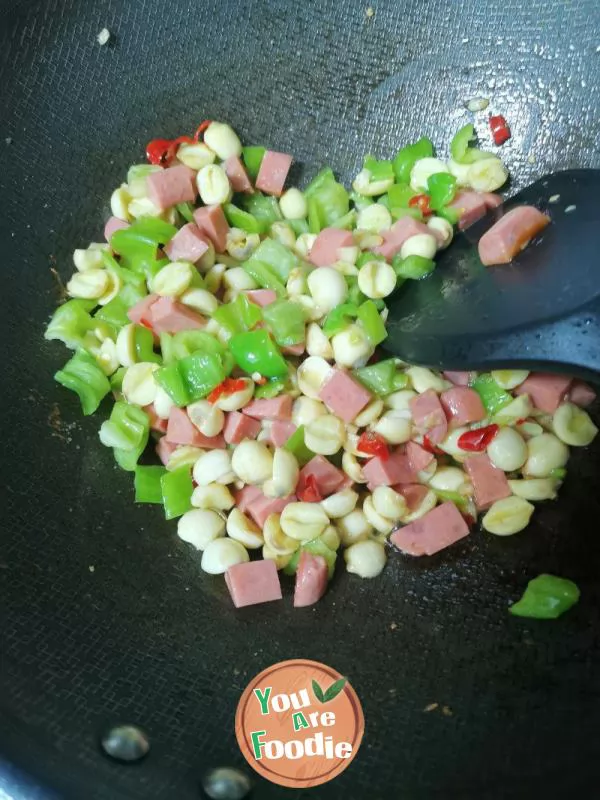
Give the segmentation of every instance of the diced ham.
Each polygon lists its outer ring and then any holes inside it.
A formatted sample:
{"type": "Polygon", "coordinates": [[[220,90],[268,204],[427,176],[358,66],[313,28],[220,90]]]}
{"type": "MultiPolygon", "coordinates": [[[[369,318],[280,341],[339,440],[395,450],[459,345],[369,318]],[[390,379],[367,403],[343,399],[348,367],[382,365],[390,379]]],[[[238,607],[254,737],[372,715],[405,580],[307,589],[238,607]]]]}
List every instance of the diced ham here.
{"type": "Polygon", "coordinates": [[[112,235],[118,230],[124,229],[129,227],[131,225],[129,223],[116,217],[111,216],[106,223],[104,229],[104,236],[107,242],[111,243],[110,242],[112,235]]]}
{"type": "Polygon", "coordinates": [[[408,455],[397,450],[384,460],[380,456],[376,456],[368,460],[362,468],[363,474],[370,486],[375,487],[383,485],[386,486],[391,486],[395,484],[408,484],[416,481],[417,475],[411,467],[408,455]]]}
{"type": "Polygon", "coordinates": [[[201,233],[205,235],[213,243],[216,252],[221,253],[225,251],[227,242],[227,235],[230,229],[221,205],[211,205],[197,209],[194,213],[194,220],[201,233]]]}
{"type": "Polygon", "coordinates": [[[408,457],[410,468],[415,474],[426,469],[435,459],[434,455],[415,442],[409,441],[406,446],[406,454],[408,457]]]}
{"type": "Polygon", "coordinates": [[[155,410],[154,403],[143,407],[144,412],[148,415],[151,430],[162,433],[166,433],[167,429],[167,420],[158,417],[155,410]]]}
{"type": "Polygon", "coordinates": [[[279,196],[282,194],[285,181],[293,160],[292,156],[284,153],[267,150],[264,154],[256,181],[256,188],[268,194],[279,196]]]}
{"type": "Polygon", "coordinates": [[[401,484],[391,487],[405,498],[409,512],[415,511],[422,503],[429,491],[428,487],[421,484],[414,483],[410,484],[401,484]]]}
{"type": "Polygon", "coordinates": [[[274,398],[253,400],[246,406],[242,409],[242,413],[256,419],[283,420],[290,420],[292,411],[292,396],[285,394],[274,398]]]}
{"type": "Polygon", "coordinates": [[[277,298],[275,291],[268,289],[259,289],[257,290],[246,290],[244,293],[248,298],[252,302],[259,306],[264,307],[274,302],[277,298]]]}
{"type": "Polygon", "coordinates": [[[267,497],[260,493],[260,495],[251,501],[247,507],[248,513],[259,527],[263,529],[266,519],[272,514],[280,514],[289,503],[296,501],[296,495],[290,495],[284,498],[273,498],[267,497]]]}
{"type": "Polygon", "coordinates": [[[150,294],[128,309],[127,314],[130,321],[138,325],[146,324],[150,324],[151,318],[151,308],[155,302],[159,299],[159,296],[155,294],[150,294]]]}
{"type": "Polygon", "coordinates": [[[306,488],[306,480],[310,475],[314,478],[320,495],[324,498],[340,490],[346,483],[346,474],[332,464],[323,455],[316,455],[300,470],[296,493],[301,495],[306,488]]]}
{"type": "Polygon", "coordinates": [[[185,410],[174,406],[170,410],[166,435],[167,441],[175,444],[188,445],[206,449],[224,449],[226,446],[225,441],[222,435],[212,437],[208,437],[203,434],[194,426],[185,410]]]}
{"type": "Polygon", "coordinates": [[[188,223],[182,227],[168,243],[164,247],[164,251],[167,256],[172,262],[181,260],[195,263],[209,250],[209,245],[206,237],[194,223],[188,223]]]}
{"type": "Polygon", "coordinates": [[[226,585],[236,608],[282,599],[282,595],[278,572],[274,561],[270,559],[240,563],[229,567],[225,574],[226,585]]]}
{"type": "Polygon", "coordinates": [[[468,386],[475,377],[475,372],[455,371],[444,371],[443,373],[444,377],[456,386],[468,386]]]}
{"type": "Polygon", "coordinates": [[[152,328],[155,333],[175,333],[182,330],[199,329],[205,327],[206,321],[204,317],[170,297],[160,297],[151,305],[149,322],[152,328]]]}
{"type": "Polygon", "coordinates": [[[431,229],[421,222],[408,215],[399,219],[388,231],[384,231],[382,235],[384,240],[382,244],[374,248],[374,252],[384,256],[385,259],[389,261],[398,253],[406,240],[415,235],[425,233],[431,235],[431,229]]]}
{"type": "Polygon", "coordinates": [[[469,534],[469,527],[455,505],[448,501],[434,508],[422,517],[392,533],[390,539],[401,551],[415,556],[432,555],[460,540],[469,534]]]}
{"type": "Polygon", "coordinates": [[[537,372],[532,372],[524,382],[514,389],[514,393],[518,395],[527,394],[536,408],[552,415],[564,400],[572,381],[571,377],[563,375],[537,372]]]}
{"type": "Polygon", "coordinates": [[[510,496],[512,493],[504,472],[493,465],[486,453],[469,456],[464,462],[464,467],[473,485],[475,504],[479,510],[487,509],[496,501],[510,496]]]}
{"type": "Polygon", "coordinates": [[[162,436],[158,441],[155,448],[158,456],[162,463],[166,466],[171,455],[178,445],[168,441],[167,436],[162,436]]]}
{"type": "Polygon", "coordinates": [[[414,423],[420,431],[427,434],[430,441],[435,444],[442,442],[447,433],[447,420],[439,398],[433,389],[430,389],[425,392],[410,399],[409,404],[414,423]]]}
{"type": "Polygon", "coordinates": [[[503,201],[500,196],[489,192],[459,191],[448,207],[456,210],[461,214],[458,225],[459,229],[464,230],[486,214],[490,210],[500,205],[503,201]]]}
{"type": "Polygon", "coordinates": [[[234,192],[249,193],[254,193],[254,189],[244,166],[240,158],[236,156],[231,156],[224,162],[223,166],[229,180],[231,187],[234,192]]]}
{"type": "Polygon", "coordinates": [[[303,550],[300,556],[297,568],[294,597],[294,607],[305,607],[315,604],[325,593],[328,581],[328,566],[323,556],[315,555],[303,550]]]}
{"type": "Polygon", "coordinates": [[[570,402],[582,407],[586,407],[592,404],[596,398],[596,393],[593,388],[586,383],[580,380],[575,380],[571,386],[568,395],[570,402]]]}
{"type": "Polygon", "coordinates": [[[332,369],[322,386],[318,396],[333,413],[347,423],[351,422],[357,415],[372,399],[371,393],[361,384],[344,371],[337,369],[332,369]]]}
{"type": "Polygon", "coordinates": [[[309,261],[317,267],[329,266],[338,261],[338,249],[352,246],[354,243],[352,232],[340,229],[332,228],[326,228],[318,234],[309,254],[309,261]]]}
{"type": "Polygon", "coordinates": [[[269,434],[271,443],[276,447],[283,447],[296,430],[297,428],[293,422],[289,421],[282,421],[278,420],[272,422],[270,426],[270,430],[269,434]]]}
{"type": "Polygon", "coordinates": [[[305,349],[305,342],[301,342],[295,345],[285,346],[282,347],[282,352],[289,355],[296,356],[300,356],[304,353],[305,349]]]}
{"type": "Polygon", "coordinates": [[[260,487],[252,485],[245,485],[242,489],[237,491],[234,495],[237,508],[243,513],[246,513],[251,503],[258,498],[264,497],[260,489],[260,487]]]}
{"type": "Polygon", "coordinates": [[[244,439],[256,439],[261,429],[260,422],[237,411],[232,411],[227,414],[223,430],[223,435],[224,439],[227,444],[237,444],[244,439]]]}
{"type": "Polygon", "coordinates": [[[545,228],[550,222],[550,218],[532,206],[520,206],[510,210],[481,237],[478,246],[479,257],[484,265],[507,264],[526,247],[530,240],[545,228]]]}
{"type": "Polygon", "coordinates": [[[446,415],[450,428],[456,428],[470,423],[482,421],[486,418],[486,411],[484,407],[479,394],[473,389],[462,386],[457,386],[453,388],[445,391],[441,394],[440,401],[446,415]]]}
{"type": "Polygon", "coordinates": [[[146,183],[149,199],[161,212],[176,204],[195,201],[197,194],[197,188],[195,178],[195,172],[191,169],[184,165],[178,165],[154,172],[147,176],[146,183]]]}

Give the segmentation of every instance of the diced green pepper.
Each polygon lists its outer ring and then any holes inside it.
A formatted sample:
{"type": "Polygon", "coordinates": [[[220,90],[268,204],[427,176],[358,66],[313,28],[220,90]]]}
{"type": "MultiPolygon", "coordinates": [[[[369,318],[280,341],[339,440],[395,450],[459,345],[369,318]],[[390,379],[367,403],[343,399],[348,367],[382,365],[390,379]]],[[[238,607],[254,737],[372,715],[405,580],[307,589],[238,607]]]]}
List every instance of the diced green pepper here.
{"type": "Polygon", "coordinates": [[[379,314],[377,307],[373,301],[369,299],[360,305],[358,309],[358,319],[362,325],[368,338],[372,345],[376,346],[387,338],[387,333],[385,325],[379,314]]]}
{"type": "Polygon", "coordinates": [[[411,188],[409,184],[403,183],[398,183],[391,186],[387,193],[388,205],[389,209],[402,208],[408,208],[408,205],[411,198],[418,194],[411,188]]]}
{"type": "Polygon", "coordinates": [[[264,239],[246,263],[255,261],[267,265],[274,274],[283,282],[287,281],[291,270],[298,266],[299,260],[295,253],[281,243],[273,239],[264,239]]]}
{"type": "Polygon", "coordinates": [[[54,376],[55,380],[66,388],[76,393],[79,397],[84,415],[89,415],[96,411],[102,400],[110,391],[110,383],[107,377],[98,365],[94,357],[85,351],[80,349],[73,356],[54,376]]]}
{"type": "Polygon", "coordinates": [[[334,307],[327,315],[322,327],[323,333],[329,338],[346,329],[358,316],[358,307],[355,303],[347,302],[334,307]]]}
{"type": "Polygon", "coordinates": [[[140,466],[138,465],[135,470],[134,480],[135,498],[135,502],[159,504],[163,503],[163,497],[161,483],[162,476],[167,472],[165,468],[161,466],[140,466]]]}
{"type": "Polygon", "coordinates": [[[266,148],[261,146],[250,146],[242,148],[242,158],[247,172],[251,180],[255,181],[258,175],[263,158],[266,152],[266,148]]]}
{"type": "Polygon", "coordinates": [[[329,223],[329,227],[347,230],[353,230],[356,224],[357,213],[355,209],[351,209],[348,213],[341,217],[329,223]]]}
{"type": "Polygon", "coordinates": [[[283,346],[291,346],[305,342],[305,317],[302,307],[296,303],[282,299],[269,304],[263,308],[263,316],[278,345],[283,346]]]}
{"type": "Polygon", "coordinates": [[[261,385],[257,385],[254,392],[254,397],[260,399],[266,399],[275,397],[280,394],[285,390],[286,384],[284,380],[278,379],[272,379],[261,385]]]}
{"type": "Polygon", "coordinates": [[[304,191],[304,194],[307,199],[315,195],[327,183],[335,182],[335,177],[333,171],[328,166],[322,169],[308,185],[304,191]]]}
{"type": "Polygon", "coordinates": [[[328,568],[328,578],[330,581],[333,576],[337,557],[337,553],[326,545],[320,537],[302,544],[292,557],[283,570],[285,574],[292,575],[296,573],[301,554],[305,551],[313,555],[322,556],[326,561],[328,568]]]}
{"type": "Polygon", "coordinates": [[[350,197],[344,186],[336,181],[331,170],[326,170],[319,174],[304,192],[308,206],[308,220],[310,231],[317,234],[324,228],[329,227],[346,216],[350,209],[350,197]]]}
{"type": "Polygon", "coordinates": [[[164,506],[166,520],[182,516],[185,513],[192,508],[191,502],[191,498],[193,491],[193,485],[190,467],[185,466],[170,472],[166,471],[161,478],[162,501],[164,506]]]}
{"type": "Polygon", "coordinates": [[[434,157],[434,151],[433,143],[428,138],[422,138],[413,144],[403,147],[396,156],[393,162],[393,168],[397,183],[406,184],[410,184],[410,175],[416,161],[428,157],[434,157]]]}
{"type": "Polygon", "coordinates": [[[567,470],[563,467],[553,468],[550,472],[550,477],[556,480],[564,480],[567,474],[567,470]]]}
{"type": "Polygon", "coordinates": [[[374,204],[375,201],[370,197],[365,195],[362,195],[354,190],[352,190],[349,195],[350,199],[354,205],[357,210],[360,211],[369,206],[374,204]]]}
{"type": "Polygon", "coordinates": [[[383,397],[408,385],[408,377],[403,373],[398,371],[397,364],[395,359],[387,359],[374,364],[353,370],[353,375],[367,388],[379,396],[383,397]]]}
{"type": "Polygon", "coordinates": [[[459,164],[471,164],[479,160],[494,157],[492,153],[482,151],[475,147],[470,146],[476,138],[475,132],[473,124],[469,123],[459,129],[453,138],[450,145],[451,158],[459,164]]]}
{"type": "Polygon", "coordinates": [[[445,207],[447,208],[442,208],[437,211],[437,215],[445,219],[452,225],[456,225],[459,220],[461,215],[459,210],[455,208],[445,207]]]}
{"type": "Polygon", "coordinates": [[[100,431],[100,438],[104,445],[112,447],[115,459],[121,468],[128,471],[135,470],[138,459],[143,452],[148,442],[150,425],[148,415],[140,408],[122,401],[116,401],[113,407],[110,416],[102,425],[100,431]]]}
{"type": "Polygon", "coordinates": [[[449,501],[454,503],[458,507],[461,509],[465,508],[467,505],[467,498],[460,494],[461,493],[451,491],[434,489],[434,492],[439,500],[443,502],[449,501]]]}
{"type": "Polygon", "coordinates": [[[309,227],[307,219],[295,219],[293,220],[287,220],[287,223],[290,225],[296,236],[300,236],[301,235],[309,232],[309,227]]]}
{"type": "Polygon", "coordinates": [[[404,208],[400,208],[396,207],[391,209],[392,218],[396,221],[404,217],[409,216],[420,221],[423,221],[423,215],[420,209],[416,207],[404,208]]]}
{"type": "Polygon", "coordinates": [[[119,264],[115,258],[107,251],[102,251],[101,256],[105,267],[113,271],[121,280],[124,286],[131,286],[142,296],[147,295],[147,290],[145,276],[145,270],[155,263],[155,258],[157,247],[155,244],[149,244],[145,243],[141,248],[137,256],[128,258],[124,257],[123,262],[133,261],[132,268],[130,268],[125,264],[119,264]]]}
{"type": "Polygon", "coordinates": [[[304,433],[304,426],[300,425],[287,441],[284,445],[284,448],[293,454],[301,467],[310,461],[315,455],[305,444],[304,433]]]}
{"type": "Polygon", "coordinates": [[[127,367],[119,367],[110,377],[109,379],[111,391],[114,393],[121,393],[122,389],[122,384],[124,376],[127,370],[127,367]]]}
{"type": "Polygon", "coordinates": [[[411,255],[403,258],[398,254],[392,258],[392,266],[396,274],[399,279],[408,279],[419,280],[432,272],[435,268],[435,261],[419,255],[411,255]]]}
{"type": "Polygon", "coordinates": [[[235,335],[229,340],[229,348],[238,366],[249,374],[257,372],[269,379],[288,375],[288,367],[277,346],[265,329],[259,329],[235,335]]]}
{"type": "Polygon", "coordinates": [[[354,265],[359,269],[366,263],[377,260],[381,260],[386,261],[385,257],[381,254],[375,253],[371,251],[367,251],[360,253],[354,265]]]}
{"type": "Polygon", "coordinates": [[[194,222],[193,212],[194,214],[194,208],[192,204],[188,202],[183,202],[185,203],[176,204],[176,209],[183,218],[189,223],[194,222]]]}
{"type": "Polygon", "coordinates": [[[214,336],[205,331],[192,329],[194,330],[188,330],[180,331],[172,335],[168,334],[161,334],[160,338],[161,348],[165,363],[169,363],[170,361],[187,357],[199,350],[221,356],[225,353],[225,346],[214,336]],[[166,350],[170,358],[164,357],[166,350]],[[168,343],[166,340],[168,336],[168,343]]]}
{"type": "Polygon", "coordinates": [[[286,292],[285,286],[269,265],[263,263],[255,259],[251,259],[242,264],[243,268],[261,288],[272,289],[280,297],[285,296],[286,292]]]}
{"type": "Polygon", "coordinates": [[[509,608],[509,612],[516,616],[539,619],[556,619],[578,602],[581,592],[575,583],[567,579],[547,574],[542,574],[529,582],[527,587],[521,599],[509,608]]]}
{"type": "Polygon", "coordinates": [[[75,349],[83,346],[86,334],[94,328],[94,321],[90,314],[96,304],[95,300],[72,299],[57,308],[52,317],[46,329],[44,336],[45,340],[60,340],[70,349],[75,349]]]}
{"type": "Polygon", "coordinates": [[[428,192],[430,198],[429,202],[431,209],[437,211],[449,204],[454,199],[456,192],[457,181],[454,176],[446,172],[439,172],[429,176],[427,184],[428,192]]]}
{"type": "Polygon", "coordinates": [[[173,401],[178,407],[182,407],[205,397],[220,383],[224,380],[230,370],[224,355],[199,350],[192,354],[160,368],[154,374],[155,379],[169,395],[173,401]]]}
{"type": "Polygon", "coordinates": [[[223,208],[226,219],[230,226],[238,228],[248,233],[262,233],[262,226],[256,218],[251,214],[230,203],[225,203],[223,208]]]}
{"type": "Polygon", "coordinates": [[[478,393],[489,416],[494,416],[500,409],[509,404],[512,400],[512,396],[503,389],[494,379],[490,373],[480,373],[471,384],[471,387],[478,393]]]}
{"type": "Polygon", "coordinates": [[[120,229],[114,232],[110,242],[112,250],[122,256],[135,259],[141,255],[146,255],[150,252],[154,252],[159,245],[163,245],[169,242],[177,232],[176,227],[156,217],[143,217],[132,223],[129,227],[120,229]]]}
{"type": "Polygon", "coordinates": [[[139,325],[134,325],[134,339],[137,361],[140,362],[146,362],[161,363],[161,357],[154,352],[154,340],[153,333],[146,327],[139,325]]]}
{"type": "Polygon", "coordinates": [[[318,204],[312,197],[308,197],[307,200],[308,225],[310,233],[316,234],[320,233],[322,226],[320,219],[318,204]]]}
{"type": "Polygon", "coordinates": [[[388,160],[376,160],[372,155],[367,155],[364,161],[363,168],[369,171],[371,181],[376,182],[381,181],[394,180],[394,170],[392,162],[388,160]]]}
{"type": "Polygon", "coordinates": [[[265,195],[260,192],[244,195],[240,198],[240,202],[245,210],[253,216],[258,222],[261,233],[267,233],[274,222],[282,219],[282,216],[277,199],[269,195],[265,195]]]}
{"type": "Polygon", "coordinates": [[[252,329],[256,324],[262,320],[263,316],[261,309],[258,305],[250,301],[245,294],[241,293],[231,302],[220,306],[213,314],[213,319],[233,334],[247,331],[252,329]]]}

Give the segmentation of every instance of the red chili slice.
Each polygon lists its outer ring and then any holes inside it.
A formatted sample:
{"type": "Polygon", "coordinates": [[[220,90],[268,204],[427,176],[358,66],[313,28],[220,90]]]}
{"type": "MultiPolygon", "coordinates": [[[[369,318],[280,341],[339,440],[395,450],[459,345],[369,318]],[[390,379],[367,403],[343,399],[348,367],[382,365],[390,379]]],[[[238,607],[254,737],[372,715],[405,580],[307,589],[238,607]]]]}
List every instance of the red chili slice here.
{"type": "Polygon", "coordinates": [[[203,120],[200,124],[196,130],[194,136],[194,142],[198,142],[200,138],[204,133],[208,127],[212,124],[212,120],[203,120]]]}
{"type": "Polygon", "coordinates": [[[159,166],[164,166],[173,158],[172,151],[173,144],[172,140],[164,139],[154,139],[146,146],[146,155],[147,159],[151,164],[159,166]]]}
{"type": "Polygon", "coordinates": [[[460,449],[470,452],[483,452],[495,437],[499,430],[498,424],[492,424],[485,427],[474,430],[468,431],[461,435],[458,439],[457,444],[460,449]]]}
{"type": "Polygon", "coordinates": [[[238,379],[226,378],[223,382],[215,387],[208,396],[207,399],[210,403],[214,403],[224,395],[230,395],[245,388],[246,384],[244,379],[238,379]]]}
{"type": "Polygon", "coordinates": [[[371,431],[367,431],[362,433],[358,440],[357,449],[361,452],[370,455],[380,457],[382,461],[388,460],[390,454],[388,446],[384,438],[380,435],[371,431]]]}
{"type": "Polygon", "coordinates": [[[425,450],[432,454],[437,455],[443,455],[444,451],[439,448],[431,442],[430,438],[425,434],[423,438],[423,443],[422,445],[425,450]]]}
{"type": "Polygon", "coordinates": [[[511,132],[504,116],[500,115],[491,115],[489,119],[490,127],[495,144],[499,146],[511,138],[511,132]]]}
{"type": "Polygon", "coordinates": [[[465,513],[462,514],[462,515],[469,528],[470,528],[474,525],[476,521],[474,517],[469,514],[465,513]]]}
{"type": "Polygon", "coordinates": [[[319,490],[316,478],[313,474],[308,474],[304,480],[304,486],[297,494],[300,501],[307,502],[321,502],[323,498],[319,490]]]}
{"type": "Polygon", "coordinates": [[[412,208],[416,207],[422,212],[423,216],[427,216],[433,214],[432,210],[430,206],[430,197],[426,194],[420,194],[412,197],[409,201],[408,205],[412,208]]]}

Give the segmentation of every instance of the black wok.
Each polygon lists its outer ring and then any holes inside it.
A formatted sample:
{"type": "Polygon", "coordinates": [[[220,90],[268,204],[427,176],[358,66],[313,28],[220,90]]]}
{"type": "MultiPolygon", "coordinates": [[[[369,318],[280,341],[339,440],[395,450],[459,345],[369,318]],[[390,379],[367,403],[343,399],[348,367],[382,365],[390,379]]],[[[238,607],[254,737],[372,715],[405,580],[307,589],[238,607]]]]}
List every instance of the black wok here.
{"type": "Polygon", "coordinates": [[[302,180],[326,161],[348,182],[367,150],[383,157],[422,133],[442,145],[467,117],[463,102],[474,96],[491,97],[490,111],[506,114],[514,135],[503,151],[517,188],[556,168],[600,166],[598,5],[596,0],[419,2],[246,2],[21,0],[3,3],[0,15],[0,190],[2,394],[0,608],[0,796],[76,800],[195,800],[204,771],[220,764],[248,768],[235,743],[233,717],[241,692],[253,675],[279,660],[302,656],[325,662],[349,677],[363,703],[367,725],[362,748],[346,772],[330,784],[302,793],[257,781],[253,796],[412,800],[597,796],[600,627],[598,448],[575,454],[560,501],[542,505],[526,532],[506,540],[478,533],[434,558],[413,561],[394,556],[380,581],[361,581],[343,573],[316,608],[294,612],[291,601],[233,612],[222,581],[200,573],[197,559],[153,507],[133,507],[130,476],[116,469],[97,437],[99,417],[82,420],[76,401],[51,380],[66,355],[60,345],[42,341],[43,326],[57,298],[52,268],[67,277],[72,249],[100,236],[108,198],[130,164],[141,160],[146,140],[191,131],[205,117],[230,120],[246,142],[263,142],[296,155],[302,180]],[[533,576],[545,570],[577,581],[583,597],[575,609],[553,624],[514,619],[505,610],[533,576]],[[97,741],[105,729],[123,721],[141,726],[150,737],[150,754],[136,766],[122,766],[103,757],[97,741]],[[95,37],[106,26],[113,36],[103,48],[95,37]],[[433,702],[448,706],[449,713],[423,711],[433,702]]]}

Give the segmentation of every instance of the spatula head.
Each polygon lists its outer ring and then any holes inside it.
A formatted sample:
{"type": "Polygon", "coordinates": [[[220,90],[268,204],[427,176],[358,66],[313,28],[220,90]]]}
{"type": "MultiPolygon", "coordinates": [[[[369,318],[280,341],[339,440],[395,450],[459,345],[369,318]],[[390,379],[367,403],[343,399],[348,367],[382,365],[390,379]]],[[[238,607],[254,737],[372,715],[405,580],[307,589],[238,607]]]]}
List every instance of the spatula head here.
{"type": "Polygon", "coordinates": [[[546,176],[522,191],[457,236],[449,248],[439,255],[437,270],[421,281],[407,281],[389,301],[388,336],[384,348],[405,361],[445,369],[523,368],[570,372],[581,377],[598,378],[600,369],[600,170],[566,170],[546,176]],[[518,205],[533,205],[549,215],[552,222],[510,264],[488,267],[482,265],[478,255],[477,244],[480,238],[505,212],[518,205]]]}

